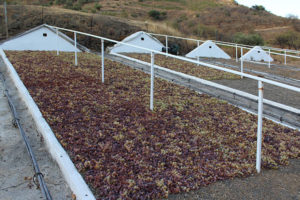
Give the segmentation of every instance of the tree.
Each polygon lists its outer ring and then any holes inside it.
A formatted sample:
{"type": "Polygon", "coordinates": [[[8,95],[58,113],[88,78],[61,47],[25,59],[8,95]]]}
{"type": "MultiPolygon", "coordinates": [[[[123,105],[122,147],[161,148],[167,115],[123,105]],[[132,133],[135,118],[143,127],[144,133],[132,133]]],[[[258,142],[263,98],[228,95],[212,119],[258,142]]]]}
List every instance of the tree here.
{"type": "Polygon", "coordinates": [[[256,5],[252,6],[252,10],[253,9],[257,11],[266,11],[265,7],[261,5],[256,5]]]}

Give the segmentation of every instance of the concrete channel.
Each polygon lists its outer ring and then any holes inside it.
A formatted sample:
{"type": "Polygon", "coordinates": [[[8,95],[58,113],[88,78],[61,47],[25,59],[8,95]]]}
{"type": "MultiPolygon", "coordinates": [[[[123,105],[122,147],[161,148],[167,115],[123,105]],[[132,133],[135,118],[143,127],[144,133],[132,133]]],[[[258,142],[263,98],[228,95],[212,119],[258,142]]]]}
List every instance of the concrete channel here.
{"type": "Polygon", "coordinates": [[[46,183],[53,199],[67,200],[72,199],[72,192],[65,181],[61,172],[57,164],[53,160],[47,151],[43,138],[37,129],[29,112],[21,97],[8,74],[5,65],[0,56],[0,72],[4,74],[6,85],[9,88],[4,88],[4,85],[0,79],[0,200],[21,200],[44,199],[44,196],[39,188],[34,182],[33,178],[35,174],[31,160],[26,148],[25,143],[21,136],[18,128],[13,125],[13,117],[9,106],[7,97],[4,94],[4,89],[8,89],[9,95],[11,97],[14,104],[23,128],[29,141],[46,183]]]}
{"type": "MultiPolygon", "coordinates": [[[[177,84],[191,89],[201,93],[207,94],[213,97],[229,102],[229,103],[254,113],[257,113],[257,109],[258,105],[257,101],[247,97],[212,86],[194,80],[180,75],[177,73],[172,72],[172,70],[163,70],[160,68],[154,68],[155,76],[177,84]]],[[[300,129],[300,113],[298,109],[291,107],[287,105],[286,109],[283,109],[276,106],[277,103],[273,102],[271,98],[268,103],[264,103],[264,116],[275,121],[282,123],[295,128],[300,129]]],[[[108,54],[105,57],[113,61],[115,61],[136,69],[141,70],[149,74],[150,72],[150,65],[140,61],[136,60],[128,59],[124,56],[121,57],[116,55],[108,54]]],[[[213,83],[212,81],[209,82],[213,83]]],[[[217,81],[214,82],[217,83],[217,81]]],[[[257,92],[257,86],[256,89],[257,92]]]]}

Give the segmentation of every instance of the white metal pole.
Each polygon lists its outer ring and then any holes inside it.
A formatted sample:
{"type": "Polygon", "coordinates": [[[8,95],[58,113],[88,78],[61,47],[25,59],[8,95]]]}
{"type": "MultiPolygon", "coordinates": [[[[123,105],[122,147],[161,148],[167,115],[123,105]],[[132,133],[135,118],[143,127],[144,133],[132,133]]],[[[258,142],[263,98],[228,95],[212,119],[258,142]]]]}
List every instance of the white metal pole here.
{"type": "Polygon", "coordinates": [[[56,36],[57,49],[57,55],[59,55],[59,43],[58,39],[59,39],[58,33],[58,29],[56,29],[56,33],[57,37],[56,36]]]}
{"type": "Polygon", "coordinates": [[[271,57],[270,48],[269,51],[269,59],[268,66],[270,69],[271,65],[271,57]]]}
{"type": "Polygon", "coordinates": [[[101,39],[101,50],[102,58],[101,56],[102,62],[102,67],[101,71],[102,73],[101,72],[102,76],[102,83],[104,83],[104,58],[105,60],[104,55],[104,41],[105,40],[101,39]]]}
{"type": "Polygon", "coordinates": [[[199,56],[197,56],[197,60],[198,62],[197,66],[199,66],[199,59],[200,61],[199,56]]]}
{"type": "Polygon", "coordinates": [[[153,110],[153,106],[154,90],[154,58],[155,60],[154,55],[154,54],[155,53],[151,52],[151,80],[150,95],[150,110],[154,111],[153,110]]]}
{"type": "Polygon", "coordinates": [[[287,59],[286,55],[286,51],[285,49],[285,53],[284,57],[285,61],[285,66],[287,64],[287,60],[286,57],[287,59]]]}
{"type": "MultiPolygon", "coordinates": [[[[243,73],[243,47],[241,47],[241,59],[240,57],[241,61],[241,73],[243,73]]],[[[243,78],[242,74],[241,77],[242,78],[243,78]]]]}
{"type": "Polygon", "coordinates": [[[200,45],[200,41],[198,39],[197,43],[197,47],[201,46],[200,45]]]}
{"type": "Polygon", "coordinates": [[[6,39],[9,37],[8,32],[8,27],[7,12],[7,5],[5,0],[4,3],[4,14],[5,20],[6,34],[6,39]]]}
{"type": "Polygon", "coordinates": [[[238,47],[236,43],[236,62],[238,62],[238,47]]]}
{"type": "Polygon", "coordinates": [[[168,54],[168,36],[166,34],[165,38],[166,44],[166,54],[168,54]]]}
{"type": "Polygon", "coordinates": [[[256,164],[256,169],[259,174],[261,170],[261,157],[262,139],[262,124],[263,106],[263,85],[262,81],[258,81],[258,94],[259,98],[258,101],[258,117],[257,134],[257,147],[256,164]]]}
{"type": "Polygon", "coordinates": [[[77,35],[75,31],[74,34],[74,39],[75,53],[75,66],[79,65],[78,64],[77,61],[77,35]]]}

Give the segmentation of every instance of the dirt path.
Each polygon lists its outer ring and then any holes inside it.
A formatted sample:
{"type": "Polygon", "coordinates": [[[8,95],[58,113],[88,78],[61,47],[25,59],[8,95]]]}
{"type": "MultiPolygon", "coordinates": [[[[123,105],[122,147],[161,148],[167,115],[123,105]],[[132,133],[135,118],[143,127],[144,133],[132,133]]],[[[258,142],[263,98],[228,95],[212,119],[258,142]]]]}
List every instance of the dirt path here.
{"type": "Polygon", "coordinates": [[[283,26],[281,27],[274,27],[270,28],[256,29],[253,31],[259,32],[270,31],[281,30],[285,30],[290,28],[290,26],[283,26]]]}
{"type": "MultiPolygon", "coordinates": [[[[0,83],[0,200],[23,200],[44,199],[43,195],[39,189],[37,189],[32,180],[34,173],[30,157],[26,149],[25,144],[19,132],[19,129],[13,126],[12,123],[13,118],[6,98],[3,93],[4,88],[1,80],[0,83]]],[[[24,105],[20,102],[20,98],[16,96],[16,92],[15,88],[9,88],[10,96],[14,96],[13,100],[21,119],[21,123],[26,133],[34,152],[41,171],[44,175],[46,183],[53,198],[61,200],[71,199],[71,192],[64,180],[57,165],[52,160],[46,150],[41,135],[36,130],[32,120],[27,111],[24,105]]],[[[0,59],[0,71],[3,71],[3,64],[0,59]]],[[[11,86],[11,82],[7,83],[11,86]]]]}

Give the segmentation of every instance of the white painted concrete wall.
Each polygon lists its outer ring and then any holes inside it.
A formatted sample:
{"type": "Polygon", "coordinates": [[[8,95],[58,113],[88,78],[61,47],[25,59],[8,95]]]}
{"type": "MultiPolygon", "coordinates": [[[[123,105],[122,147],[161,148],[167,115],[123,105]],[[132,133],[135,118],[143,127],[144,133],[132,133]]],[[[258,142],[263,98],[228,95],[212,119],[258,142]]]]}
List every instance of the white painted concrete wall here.
{"type": "MultiPolygon", "coordinates": [[[[150,36],[147,33],[143,32],[138,32],[126,38],[121,42],[123,42],[134,45],[146,48],[151,49],[158,51],[162,51],[162,49],[164,46],[164,45],[160,43],[157,39],[150,36]]],[[[128,46],[121,44],[117,44],[112,48],[110,52],[113,53],[150,53],[149,51],[140,49],[133,47],[128,46]]]]}
{"type": "Polygon", "coordinates": [[[190,52],[191,53],[186,54],[186,57],[193,58],[201,57],[216,58],[230,59],[231,57],[227,54],[213,42],[211,41],[207,41],[195,49],[190,52]]]}
{"type": "Polygon", "coordinates": [[[58,37],[58,42],[56,33],[53,32],[47,28],[43,27],[41,27],[41,28],[29,33],[24,35],[8,41],[4,43],[0,46],[3,50],[17,50],[21,51],[25,50],[40,51],[56,51],[59,47],[59,51],[72,52],[76,51],[80,53],[80,50],[75,48],[72,44],[63,38],[62,37],[58,37]],[[45,32],[47,35],[45,38],[43,35],[45,32]]]}

